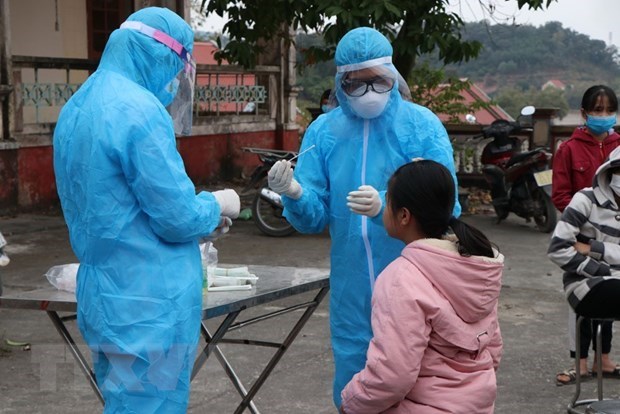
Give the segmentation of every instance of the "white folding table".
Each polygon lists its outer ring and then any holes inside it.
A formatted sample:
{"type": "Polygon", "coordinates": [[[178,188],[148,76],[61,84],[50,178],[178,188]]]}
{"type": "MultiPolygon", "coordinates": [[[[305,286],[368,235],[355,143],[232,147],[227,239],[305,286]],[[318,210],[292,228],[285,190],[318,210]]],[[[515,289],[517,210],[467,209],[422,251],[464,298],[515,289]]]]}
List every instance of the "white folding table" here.
{"type": "MultiPolygon", "coordinates": [[[[201,331],[206,343],[203,349],[198,353],[191,376],[192,381],[210,356],[213,352],[242,398],[234,413],[241,413],[248,408],[253,413],[260,413],[252,400],[313,313],[327,294],[329,289],[329,270],[322,268],[304,268],[269,266],[249,266],[249,271],[259,277],[257,284],[249,291],[209,292],[203,296],[203,305],[201,331]],[[243,345],[273,347],[276,351],[255,381],[247,391],[218,345],[222,343],[231,343],[243,345]],[[228,332],[298,310],[305,310],[281,343],[263,341],[254,339],[228,339],[224,337],[228,332]],[[314,290],[318,291],[314,299],[297,303],[293,305],[244,320],[235,322],[243,311],[278,300],[291,297],[314,290]],[[226,316],[212,334],[204,323],[207,319],[226,316]]],[[[103,399],[93,371],[89,363],[77,346],[65,323],[76,319],[76,299],[73,293],[61,291],[48,288],[0,296],[0,308],[37,310],[46,312],[54,326],[71,352],[98,398],[103,404],[103,399]],[[58,313],[70,313],[63,317],[58,313]]]]}

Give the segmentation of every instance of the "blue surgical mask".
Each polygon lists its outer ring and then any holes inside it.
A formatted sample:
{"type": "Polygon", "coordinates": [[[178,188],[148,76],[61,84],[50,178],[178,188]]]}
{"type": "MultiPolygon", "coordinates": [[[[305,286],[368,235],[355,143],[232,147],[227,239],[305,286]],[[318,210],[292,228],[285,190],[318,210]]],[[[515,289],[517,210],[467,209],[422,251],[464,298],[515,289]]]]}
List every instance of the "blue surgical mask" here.
{"type": "Polygon", "coordinates": [[[332,109],[331,106],[325,104],[321,106],[321,109],[323,113],[327,113],[328,112],[332,109]]]}
{"type": "Polygon", "coordinates": [[[616,114],[609,116],[596,116],[586,115],[586,125],[589,130],[595,135],[600,135],[608,131],[613,128],[616,123],[616,114]]]}

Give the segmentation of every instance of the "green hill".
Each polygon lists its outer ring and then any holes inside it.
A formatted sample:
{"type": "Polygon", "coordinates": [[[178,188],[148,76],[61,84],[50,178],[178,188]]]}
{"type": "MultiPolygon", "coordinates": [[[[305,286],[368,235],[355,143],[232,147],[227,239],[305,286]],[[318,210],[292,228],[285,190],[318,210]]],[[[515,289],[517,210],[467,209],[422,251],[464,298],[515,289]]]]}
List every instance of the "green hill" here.
{"type": "Polygon", "coordinates": [[[469,62],[448,66],[448,70],[483,85],[484,89],[494,95],[507,88],[523,90],[539,89],[547,80],[556,79],[562,81],[567,87],[565,94],[572,108],[578,108],[583,92],[591,85],[597,83],[607,84],[620,93],[620,57],[616,48],[607,48],[604,41],[592,39],[588,36],[563,27],[560,22],[551,22],[539,27],[528,25],[515,26],[502,24],[490,25],[484,22],[467,24],[462,34],[465,40],[477,40],[483,44],[483,49],[478,58],[469,62]]]}
{"type": "MultiPolygon", "coordinates": [[[[484,45],[478,58],[458,65],[450,65],[445,68],[447,74],[470,80],[480,85],[492,97],[499,97],[504,91],[506,95],[514,95],[514,91],[521,91],[531,96],[550,80],[560,80],[567,87],[563,94],[571,108],[578,110],[583,93],[589,86],[599,83],[607,84],[620,94],[620,56],[617,49],[606,47],[605,42],[592,39],[588,36],[563,27],[560,22],[551,22],[539,27],[528,25],[519,26],[502,24],[490,25],[485,22],[467,23],[462,33],[464,40],[477,40],[484,45]]],[[[304,88],[300,95],[300,107],[316,107],[322,91],[332,87],[335,70],[333,61],[304,65],[301,51],[309,47],[323,45],[322,40],[317,34],[300,34],[296,36],[299,68],[304,70],[298,75],[298,82],[304,88]]],[[[435,67],[440,65],[439,60],[426,56],[418,58],[418,63],[428,62],[435,67]]],[[[556,99],[553,94],[549,99],[556,99]]]]}

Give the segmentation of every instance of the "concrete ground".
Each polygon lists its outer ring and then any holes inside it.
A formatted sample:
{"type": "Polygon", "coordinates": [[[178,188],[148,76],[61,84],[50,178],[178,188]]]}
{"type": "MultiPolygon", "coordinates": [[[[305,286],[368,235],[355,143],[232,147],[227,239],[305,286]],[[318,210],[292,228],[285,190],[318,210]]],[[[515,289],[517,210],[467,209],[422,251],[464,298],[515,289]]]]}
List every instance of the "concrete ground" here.
{"type": "MultiPolygon", "coordinates": [[[[571,365],[566,348],[567,307],[561,289],[561,271],[545,258],[549,235],[540,233],[533,226],[514,216],[497,226],[492,215],[471,215],[464,219],[484,231],[506,256],[506,263],[499,312],[505,347],[498,377],[498,395],[495,413],[562,413],[574,390],[573,386],[556,387],[554,380],[555,373],[571,365]]],[[[0,413],[89,413],[101,411],[101,407],[44,312],[0,309],[0,413]],[[30,342],[30,350],[7,345],[5,340],[30,342]]],[[[332,358],[329,341],[328,302],[326,298],[254,400],[262,412],[277,414],[302,413],[336,413],[331,401],[332,358]]],[[[12,260],[9,266],[0,270],[6,293],[27,290],[46,286],[45,271],[51,266],[75,261],[68,242],[66,227],[60,216],[21,215],[16,217],[0,218],[0,229],[9,242],[8,252],[12,260]]],[[[229,234],[216,241],[220,263],[327,267],[330,242],[327,234],[315,235],[295,234],[285,238],[270,238],[262,235],[251,221],[237,220],[229,234]]],[[[209,360],[194,382],[189,408],[190,413],[229,413],[234,411],[238,396],[214,357],[209,360]]],[[[223,345],[223,351],[246,384],[251,383],[271,354],[271,349],[257,349],[236,345],[223,345]]],[[[295,315],[288,315],[279,319],[240,330],[267,340],[282,340],[295,315]]],[[[606,394],[618,396],[619,380],[607,380],[606,394]]],[[[261,309],[273,310],[292,302],[286,299],[261,309]]],[[[80,336],[73,322],[69,327],[79,341],[80,336]]],[[[593,381],[586,383],[586,392],[591,392],[593,381]]],[[[616,350],[611,353],[620,362],[616,350]]]]}

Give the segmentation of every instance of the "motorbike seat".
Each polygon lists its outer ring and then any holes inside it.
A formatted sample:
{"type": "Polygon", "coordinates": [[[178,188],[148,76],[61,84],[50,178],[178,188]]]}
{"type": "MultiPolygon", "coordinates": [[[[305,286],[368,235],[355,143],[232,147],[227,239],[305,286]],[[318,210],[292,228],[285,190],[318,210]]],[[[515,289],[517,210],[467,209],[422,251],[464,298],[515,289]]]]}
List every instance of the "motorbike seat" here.
{"type": "Polygon", "coordinates": [[[531,157],[533,155],[542,151],[542,149],[534,149],[536,150],[526,151],[528,152],[519,153],[515,155],[510,158],[506,165],[507,167],[511,166],[531,157]]]}

